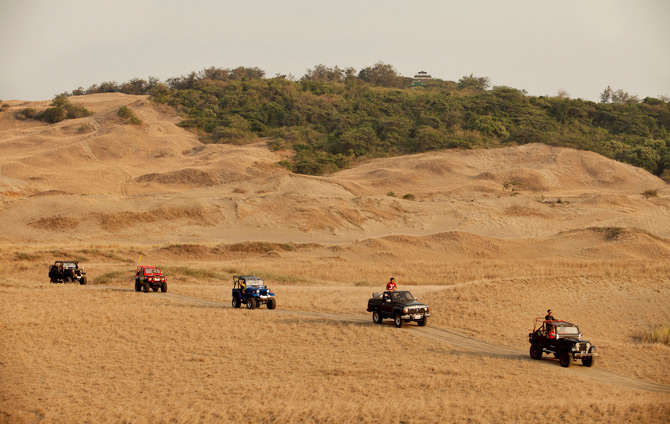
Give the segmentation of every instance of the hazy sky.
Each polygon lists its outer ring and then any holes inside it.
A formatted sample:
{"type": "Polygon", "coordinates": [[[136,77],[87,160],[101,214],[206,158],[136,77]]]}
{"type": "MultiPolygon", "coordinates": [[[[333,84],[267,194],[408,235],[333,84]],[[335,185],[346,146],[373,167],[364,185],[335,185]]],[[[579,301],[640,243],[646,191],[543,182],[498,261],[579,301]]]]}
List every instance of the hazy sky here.
{"type": "Polygon", "coordinates": [[[607,85],[644,97],[670,94],[670,0],[410,0],[343,0],[324,2],[317,0],[286,0],[282,1],[226,0],[154,1],[132,0],[99,1],[93,0],[0,0],[0,99],[47,100],[60,93],[106,81],[124,82],[132,78],[155,76],[162,80],[211,67],[258,66],[268,75],[291,74],[298,78],[316,64],[360,69],[380,61],[393,65],[401,75],[412,76],[421,69],[441,79],[457,81],[462,75],[488,76],[493,84],[525,89],[532,95],[554,95],[562,88],[573,98],[595,100],[607,85]]]}

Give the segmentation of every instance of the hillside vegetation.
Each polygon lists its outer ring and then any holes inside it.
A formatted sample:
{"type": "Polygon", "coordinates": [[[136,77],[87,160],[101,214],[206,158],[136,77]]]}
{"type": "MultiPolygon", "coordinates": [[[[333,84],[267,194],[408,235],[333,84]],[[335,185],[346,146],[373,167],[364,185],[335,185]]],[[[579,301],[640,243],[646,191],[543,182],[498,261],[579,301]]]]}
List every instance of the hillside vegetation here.
{"type": "Polygon", "coordinates": [[[184,119],[180,125],[198,131],[203,142],[243,144],[261,137],[270,137],[273,149],[292,149],[296,155],[281,164],[298,174],[321,174],[336,171],[363,159],[429,151],[447,148],[473,148],[515,144],[542,143],[593,151],[613,159],[640,167],[667,179],[670,175],[670,103],[664,98],[649,98],[639,101],[636,96],[608,87],[602,93],[600,103],[570,98],[563,91],[555,97],[529,96],[522,90],[504,86],[491,87],[488,77],[465,76],[456,82],[433,79],[414,85],[411,78],[401,77],[390,65],[378,63],[357,73],[351,68],[316,66],[298,80],[282,75],[267,79],[262,69],[241,67],[234,69],[209,68],[161,83],[155,77],[148,80],[135,79],[123,84],[108,82],[72,91],[75,95],[117,91],[129,94],[150,94],[154,101],[175,107],[184,119]]]}

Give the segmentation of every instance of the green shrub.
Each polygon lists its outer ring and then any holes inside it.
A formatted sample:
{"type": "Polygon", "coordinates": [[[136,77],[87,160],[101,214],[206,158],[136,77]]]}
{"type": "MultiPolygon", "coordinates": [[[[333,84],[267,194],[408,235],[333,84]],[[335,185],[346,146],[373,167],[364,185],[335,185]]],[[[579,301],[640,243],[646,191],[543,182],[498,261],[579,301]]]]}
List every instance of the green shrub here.
{"type": "Polygon", "coordinates": [[[67,112],[63,107],[57,106],[49,108],[42,112],[37,114],[36,117],[38,119],[48,123],[56,123],[66,119],[67,117],[67,112]]]}
{"type": "Polygon", "coordinates": [[[655,197],[658,197],[658,191],[655,189],[649,189],[645,191],[641,194],[646,198],[655,197]]]}
{"type": "Polygon", "coordinates": [[[118,116],[126,122],[134,125],[138,125],[142,124],[142,121],[135,115],[133,111],[126,106],[123,106],[119,108],[117,112],[117,116],[118,116]]]}
{"type": "Polygon", "coordinates": [[[37,111],[33,108],[26,108],[21,110],[16,113],[16,118],[20,120],[29,119],[34,119],[37,114],[37,111]]]}
{"type": "Polygon", "coordinates": [[[278,162],[279,165],[292,172],[293,172],[293,164],[291,161],[285,160],[283,160],[278,162]]]}
{"type": "Polygon", "coordinates": [[[405,194],[402,198],[406,200],[408,200],[412,201],[416,200],[415,196],[412,194],[405,194]]]}
{"type": "Polygon", "coordinates": [[[71,103],[66,95],[62,94],[55,97],[51,104],[51,107],[41,112],[34,114],[34,118],[49,123],[56,123],[68,119],[74,119],[89,116],[94,113],[79,105],[75,105],[71,103]]]}

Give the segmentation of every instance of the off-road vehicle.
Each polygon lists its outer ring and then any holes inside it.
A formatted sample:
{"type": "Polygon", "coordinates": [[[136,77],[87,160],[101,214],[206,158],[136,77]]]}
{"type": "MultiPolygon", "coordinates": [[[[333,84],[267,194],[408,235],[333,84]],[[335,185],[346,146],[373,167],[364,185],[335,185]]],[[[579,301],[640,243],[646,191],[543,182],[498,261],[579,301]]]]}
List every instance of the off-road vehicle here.
{"type": "Polygon", "coordinates": [[[586,340],[582,340],[582,335],[578,327],[574,324],[568,322],[556,320],[545,320],[541,318],[535,318],[534,323],[533,332],[529,333],[530,351],[530,357],[533,359],[541,359],[543,353],[551,354],[558,359],[562,367],[569,367],[574,360],[581,359],[583,365],[591,368],[594,364],[597,356],[596,347],[586,340]]]}
{"type": "Polygon", "coordinates": [[[246,305],[247,309],[254,309],[265,303],[268,309],[276,309],[276,303],[275,295],[269,288],[265,286],[264,280],[255,276],[246,275],[244,276],[233,276],[232,306],[239,309],[242,304],[246,305]]]}
{"type": "Polygon", "coordinates": [[[381,324],[384,318],[393,318],[396,327],[402,327],[405,322],[416,321],[419,326],[425,326],[430,315],[430,310],[428,305],[420,302],[408,291],[386,291],[379,293],[373,293],[373,297],[368,302],[367,312],[372,312],[372,318],[375,323],[381,324]]]}
{"type": "Polygon", "coordinates": [[[155,291],[161,290],[161,292],[167,292],[167,280],[159,267],[153,266],[138,266],[137,268],[135,280],[135,291],[139,291],[143,290],[146,294],[151,289],[155,291]]]}
{"type": "Polygon", "coordinates": [[[55,263],[49,267],[49,277],[51,283],[72,283],[77,282],[83,285],[87,284],[86,271],[78,266],[79,261],[55,261],[55,263]]]}

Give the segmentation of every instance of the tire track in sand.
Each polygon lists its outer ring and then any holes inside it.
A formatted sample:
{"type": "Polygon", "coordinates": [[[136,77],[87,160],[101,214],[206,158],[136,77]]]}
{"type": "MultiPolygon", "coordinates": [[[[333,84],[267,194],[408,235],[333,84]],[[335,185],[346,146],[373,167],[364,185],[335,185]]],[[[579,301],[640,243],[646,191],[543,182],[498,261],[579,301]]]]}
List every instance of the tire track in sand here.
{"type": "MultiPolygon", "coordinates": [[[[517,360],[527,360],[535,366],[550,366],[557,367],[561,372],[606,384],[644,391],[664,393],[670,393],[670,385],[641,380],[626,376],[610,371],[594,367],[588,368],[577,365],[569,368],[561,368],[555,360],[531,360],[527,352],[492,343],[469,336],[448,328],[434,327],[426,327],[413,327],[406,329],[398,329],[398,331],[404,331],[413,336],[426,337],[479,354],[494,356],[517,360]]],[[[368,322],[371,327],[375,325],[367,315],[276,309],[270,313],[288,316],[296,316],[317,319],[325,319],[343,322],[363,324],[368,322]]],[[[190,306],[220,308],[232,308],[230,303],[209,300],[192,296],[173,293],[162,293],[153,299],[164,299],[190,306]]],[[[131,289],[116,289],[99,287],[101,289],[125,291],[134,291],[131,289]]],[[[387,325],[393,325],[389,320],[387,325]]]]}

